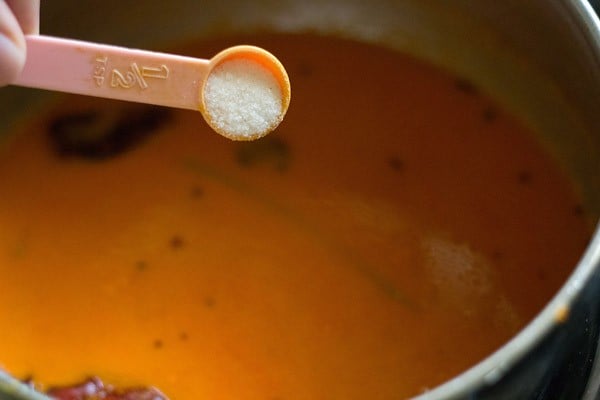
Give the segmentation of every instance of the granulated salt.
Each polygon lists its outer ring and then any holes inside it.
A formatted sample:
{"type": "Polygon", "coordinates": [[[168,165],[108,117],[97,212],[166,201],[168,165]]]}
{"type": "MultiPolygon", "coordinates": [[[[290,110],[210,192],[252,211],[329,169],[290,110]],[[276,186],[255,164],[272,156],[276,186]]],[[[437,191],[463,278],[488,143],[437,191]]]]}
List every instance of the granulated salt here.
{"type": "Polygon", "coordinates": [[[282,107],[282,93],[279,83],[271,71],[256,61],[245,59],[232,59],[224,62],[213,69],[208,78],[204,90],[204,97],[205,107],[213,127],[220,133],[232,139],[243,140],[250,140],[264,135],[276,127],[283,117],[282,107]]]}

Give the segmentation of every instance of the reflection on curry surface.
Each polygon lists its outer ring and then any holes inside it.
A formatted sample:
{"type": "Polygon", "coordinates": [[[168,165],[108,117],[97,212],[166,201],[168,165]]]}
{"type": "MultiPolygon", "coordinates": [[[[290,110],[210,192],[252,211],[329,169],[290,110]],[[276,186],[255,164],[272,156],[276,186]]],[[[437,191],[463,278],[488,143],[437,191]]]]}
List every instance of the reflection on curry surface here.
{"type": "Polygon", "coordinates": [[[534,316],[560,286],[580,255],[589,235],[580,204],[565,176],[523,127],[470,84],[400,54],[367,45],[319,36],[261,36],[217,40],[195,46],[188,54],[203,56],[235,43],[248,42],[273,50],[287,67],[296,91],[286,119],[276,132],[256,143],[233,143],[210,132],[198,113],[167,111],[120,103],[70,97],[15,135],[0,162],[0,274],[0,363],[18,377],[30,376],[42,385],[74,383],[94,374],[116,385],[155,385],[173,399],[389,399],[414,395],[464,370],[500,346],[534,316]]]}

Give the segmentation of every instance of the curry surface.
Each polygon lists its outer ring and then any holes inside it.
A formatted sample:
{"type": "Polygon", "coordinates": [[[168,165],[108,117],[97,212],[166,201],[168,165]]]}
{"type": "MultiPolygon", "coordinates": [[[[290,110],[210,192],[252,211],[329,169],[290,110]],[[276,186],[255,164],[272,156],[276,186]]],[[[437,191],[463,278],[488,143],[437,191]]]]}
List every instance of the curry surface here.
{"type": "Polygon", "coordinates": [[[490,354],[528,322],[552,296],[575,265],[590,235],[570,181],[525,128],[471,84],[409,57],[382,48],[326,37],[257,35],[202,42],[181,52],[206,57],[232,44],[251,43],[265,47],[278,56],[290,73],[294,96],[286,118],[277,131],[255,143],[233,143],[211,132],[198,112],[159,112],[127,104],[70,96],[15,134],[0,155],[0,364],[19,378],[31,377],[42,385],[69,384],[94,374],[116,385],[155,385],[173,399],[385,399],[409,397],[446,380],[490,354]],[[127,147],[100,143],[99,147],[83,153],[59,147],[48,131],[94,140],[110,131],[117,136],[138,130],[127,147]],[[155,123],[126,119],[137,112],[146,113],[155,123]]]}

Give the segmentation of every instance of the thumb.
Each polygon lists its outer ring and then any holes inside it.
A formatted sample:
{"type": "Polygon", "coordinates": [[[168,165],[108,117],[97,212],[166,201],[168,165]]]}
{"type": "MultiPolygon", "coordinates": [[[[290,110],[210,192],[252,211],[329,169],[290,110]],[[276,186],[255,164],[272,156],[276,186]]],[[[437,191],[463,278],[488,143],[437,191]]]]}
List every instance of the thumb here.
{"type": "Polygon", "coordinates": [[[10,83],[16,79],[20,73],[25,61],[25,50],[26,48],[24,35],[17,20],[13,14],[10,8],[5,1],[0,0],[0,87],[10,83]]]}

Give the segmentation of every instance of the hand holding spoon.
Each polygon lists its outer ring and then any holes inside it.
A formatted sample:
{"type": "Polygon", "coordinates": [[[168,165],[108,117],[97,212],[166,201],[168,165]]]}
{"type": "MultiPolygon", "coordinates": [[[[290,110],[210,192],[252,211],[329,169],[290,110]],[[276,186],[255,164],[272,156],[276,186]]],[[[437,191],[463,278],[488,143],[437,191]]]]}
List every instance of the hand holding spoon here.
{"type": "Polygon", "coordinates": [[[27,56],[23,72],[12,84],[22,86],[194,110],[199,110],[208,124],[218,133],[233,140],[253,140],[265,135],[277,127],[284,117],[290,102],[290,82],[284,67],[273,55],[260,48],[252,46],[237,46],[226,49],[209,60],[203,59],[39,35],[26,36],[27,56]]]}

